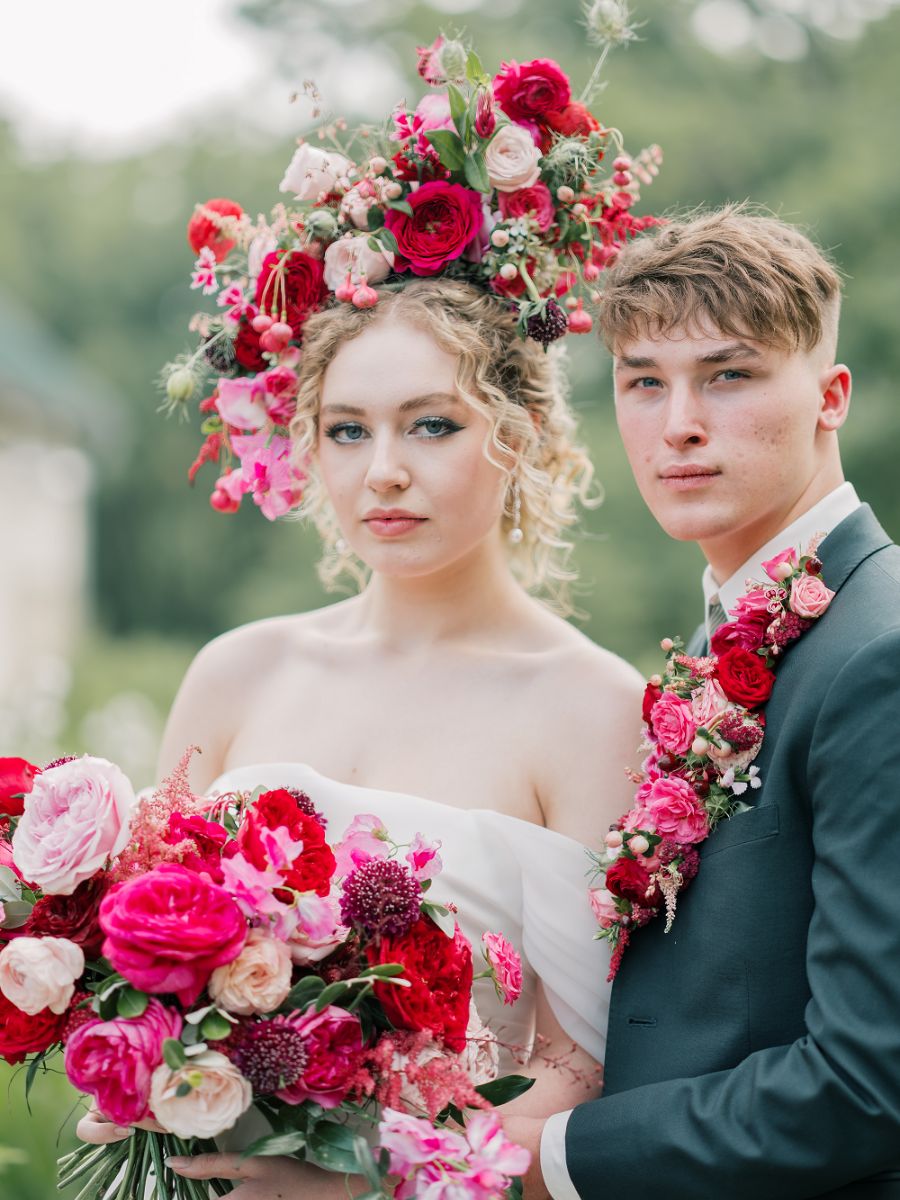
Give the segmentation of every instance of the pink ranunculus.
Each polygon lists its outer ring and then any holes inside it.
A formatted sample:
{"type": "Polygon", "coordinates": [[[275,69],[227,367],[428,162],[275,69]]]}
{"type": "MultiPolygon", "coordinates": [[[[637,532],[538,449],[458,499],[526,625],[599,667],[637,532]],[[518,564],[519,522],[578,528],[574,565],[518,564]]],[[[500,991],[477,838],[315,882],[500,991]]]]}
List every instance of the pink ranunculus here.
{"type": "Polygon", "coordinates": [[[709,834],[708,816],[690,784],[679,776],[668,776],[656,780],[652,785],[648,802],[648,808],[654,820],[657,832],[679,843],[689,844],[701,841],[709,834]]]}
{"type": "Polygon", "coordinates": [[[717,681],[713,679],[707,679],[700,688],[696,689],[692,694],[691,702],[694,721],[698,727],[708,728],[712,721],[729,707],[729,702],[717,681]]]}
{"type": "Polygon", "coordinates": [[[126,1126],[148,1117],[151,1075],[162,1061],[162,1045],[166,1039],[180,1037],[184,1021],[179,1013],[151,998],[145,1013],[134,1019],[115,1018],[109,1021],[94,1021],[76,1030],[67,1041],[65,1051],[65,1068],[69,1079],[76,1088],[94,1097],[102,1114],[117,1124],[126,1126]]]}
{"type": "Polygon", "coordinates": [[[28,1015],[34,1015],[46,1008],[58,1015],[66,1011],[75,989],[75,983],[84,972],[85,958],[81,948],[67,938],[23,936],[14,940],[0,951],[0,989],[9,1001],[28,1015]]]}
{"type": "Polygon", "coordinates": [[[501,934],[485,932],[482,937],[484,955],[494,975],[495,983],[505,1005],[513,1005],[522,993],[522,964],[521,957],[508,940],[501,934]]]}
{"type": "Polygon", "coordinates": [[[680,755],[685,754],[696,736],[696,728],[691,701],[669,692],[664,692],[653,706],[651,713],[651,726],[660,744],[667,752],[680,755]]]}
{"type": "Polygon", "coordinates": [[[166,863],[111,890],[100,905],[99,922],[106,936],[103,955],[136,989],[152,993],[175,993],[184,1005],[194,1003],[215,969],[237,958],[247,938],[246,919],[228,892],[179,864],[166,863]]]}
{"type": "Polygon", "coordinates": [[[291,1104],[298,1104],[308,1099],[326,1108],[335,1108],[344,1100],[359,1066],[363,1046],[361,1029],[358,1018],[347,1010],[328,1005],[320,1013],[311,1009],[290,1018],[292,1026],[305,1038],[308,1057],[302,1076],[295,1083],[275,1093],[279,1098],[291,1104]]]}
{"type": "Polygon", "coordinates": [[[791,587],[790,604],[793,611],[797,616],[807,619],[816,619],[822,616],[834,598],[835,592],[826,587],[819,577],[806,574],[798,577],[794,580],[791,587]]]}
{"type": "Polygon", "coordinates": [[[796,552],[792,547],[761,563],[770,579],[778,583],[782,581],[798,568],[799,564],[796,552]],[[784,567],[789,567],[791,571],[786,571],[784,567]]]}
{"type": "Polygon", "coordinates": [[[592,911],[601,928],[606,929],[616,923],[619,915],[614,896],[605,888],[590,888],[588,894],[592,911]]]}
{"type": "Polygon", "coordinates": [[[500,191],[499,196],[500,211],[505,219],[532,215],[541,230],[546,232],[554,222],[556,211],[554,201],[547,185],[539,181],[531,186],[522,188],[512,192],[500,191]]]}
{"type": "Polygon", "coordinates": [[[86,755],[43,771],[35,780],[12,840],[14,860],[23,877],[33,882],[49,895],[71,895],[80,883],[90,878],[123,850],[128,841],[130,816],[135,803],[135,795],[131,783],[119,768],[107,760],[86,755]]]}
{"type": "Polygon", "coordinates": [[[420,833],[416,833],[405,857],[415,878],[420,882],[433,879],[442,871],[442,860],[438,852],[441,845],[441,841],[429,841],[420,833]]]}

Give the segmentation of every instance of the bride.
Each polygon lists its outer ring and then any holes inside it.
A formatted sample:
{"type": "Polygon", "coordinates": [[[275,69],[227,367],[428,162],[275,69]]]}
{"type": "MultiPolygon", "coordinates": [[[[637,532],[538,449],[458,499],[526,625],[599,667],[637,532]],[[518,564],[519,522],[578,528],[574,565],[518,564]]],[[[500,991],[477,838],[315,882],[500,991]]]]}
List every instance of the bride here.
{"type": "MultiPolygon", "coordinates": [[[[566,600],[566,532],[590,483],[590,462],[575,440],[555,355],[517,337],[514,318],[498,298],[443,277],[382,289],[375,308],[332,307],[311,317],[304,328],[300,395],[291,431],[297,455],[312,471],[303,508],[323,537],[322,578],[331,585],[347,573],[362,585],[358,595],[313,612],[260,621],[218,637],[198,654],[176,698],[161,752],[161,773],[170,771],[190,743],[203,748],[192,764],[194,790],[219,792],[259,785],[300,787],[326,815],[335,836],[360,812],[375,812],[399,842],[420,832],[442,840],[443,869],[434,897],[458,902],[463,930],[477,942],[484,928],[501,929],[524,954],[525,991],[512,1011],[478,996],[480,1015],[519,1059],[500,1064],[534,1076],[535,1086],[502,1112],[544,1117],[596,1095],[608,1006],[606,943],[596,943],[586,895],[587,846],[598,846],[607,827],[630,803],[626,768],[638,743],[641,682],[632,668],[582,635],[528,590],[545,593],[559,612],[566,600]]],[[[346,1196],[344,1180],[290,1159],[253,1159],[221,1154],[183,1161],[183,1175],[240,1179],[236,1200],[346,1196]]],[[[98,1143],[121,1135],[96,1114],[81,1120],[80,1136],[98,1143]]]]}

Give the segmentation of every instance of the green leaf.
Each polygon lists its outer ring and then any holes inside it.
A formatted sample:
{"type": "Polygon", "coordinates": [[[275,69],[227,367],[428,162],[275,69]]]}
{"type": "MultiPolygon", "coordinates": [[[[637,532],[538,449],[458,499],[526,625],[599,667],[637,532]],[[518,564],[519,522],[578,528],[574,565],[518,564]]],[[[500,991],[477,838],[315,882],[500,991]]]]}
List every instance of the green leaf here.
{"type": "Polygon", "coordinates": [[[380,244],[380,248],[388,252],[396,254],[399,253],[399,245],[395,236],[391,230],[384,228],[374,235],[380,244]]]}
{"type": "Polygon", "coordinates": [[[29,1063],[26,1074],[25,1089],[26,1102],[39,1069],[43,1066],[46,1054],[42,1052],[36,1055],[29,1063]]]}
{"type": "Polygon", "coordinates": [[[401,212],[410,217],[413,217],[413,209],[409,202],[404,200],[389,201],[387,207],[393,210],[401,212]]]}
{"type": "Polygon", "coordinates": [[[252,1142],[240,1155],[244,1158],[255,1156],[265,1156],[292,1155],[304,1149],[308,1143],[305,1132],[297,1131],[293,1132],[267,1135],[252,1142]]]}
{"type": "Polygon", "coordinates": [[[453,83],[449,83],[447,87],[451,116],[460,136],[464,141],[466,136],[465,121],[468,105],[465,97],[459,89],[453,83]]]}
{"type": "Polygon", "coordinates": [[[384,223],[384,210],[377,204],[369,208],[367,214],[367,226],[370,231],[374,231],[382,227],[384,223]]]}
{"type": "Polygon", "coordinates": [[[203,1040],[220,1040],[228,1037],[232,1031],[233,1025],[223,1016],[217,1012],[211,1012],[201,1021],[200,1030],[203,1040]]]}
{"type": "Polygon", "coordinates": [[[187,1058],[185,1054],[183,1045],[180,1041],[174,1038],[168,1038],[163,1041],[162,1050],[164,1060],[171,1070],[175,1071],[185,1066],[187,1062],[187,1058]]]}
{"type": "Polygon", "coordinates": [[[186,1082],[181,1082],[176,1089],[176,1097],[182,1098],[189,1094],[193,1090],[190,1084],[186,1082]]]}
{"type": "Polygon", "coordinates": [[[508,1200],[522,1200],[524,1193],[523,1181],[521,1177],[515,1177],[511,1183],[507,1193],[508,1200]]]}
{"type": "Polygon", "coordinates": [[[421,910],[423,914],[429,917],[448,938],[454,938],[456,923],[455,915],[445,906],[426,901],[421,904],[421,910]]]}
{"type": "Polygon", "coordinates": [[[485,79],[485,72],[482,64],[476,52],[472,49],[468,54],[466,71],[467,77],[471,82],[476,84],[485,79]]]}
{"type": "Polygon", "coordinates": [[[497,1106],[510,1102],[526,1092],[534,1085],[535,1079],[518,1075],[508,1075],[478,1086],[475,1090],[492,1105],[497,1106]]]}
{"type": "Polygon", "coordinates": [[[467,182],[474,190],[484,193],[490,193],[491,189],[484,153],[480,151],[475,152],[466,157],[464,167],[464,174],[467,182]]]}
{"type": "Polygon", "coordinates": [[[304,1010],[312,1003],[325,987],[324,981],[316,975],[310,975],[299,980],[288,995],[281,1008],[291,1010],[304,1010]]]}
{"type": "Polygon", "coordinates": [[[368,967],[360,972],[360,978],[393,978],[404,974],[406,968],[400,963],[384,963],[368,967]]]}
{"type": "Polygon", "coordinates": [[[32,912],[33,906],[29,901],[15,899],[3,901],[4,916],[3,921],[3,928],[7,930],[19,928],[26,924],[32,912]]]}
{"type": "Polygon", "coordinates": [[[316,1011],[320,1012],[329,1005],[343,998],[352,990],[344,981],[338,980],[324,988],[316,1002],[316,1011]]]}
{"type": "Polygon", "coordinates": [[[458,171],[462,169],[466,160],[465,148],[462,141],[457,134],[449,130],[430,130],[425,133],[426,139],[433,145],[439,156],[441,162],[449,171],[458,171]]]}
{"type": "Polygon", "coordinates": [[[119,991],[117,997],[117,1012],[118,1016],[129,1019],[140,1017],[146,1011],[150,999],[148,995],[128,985],[119,991]]]}
{"type": "Polygon", "coordinates": [[[355,1145],[357,1135],[345,1126],[331,1121],[321,1121],[309,1134],[307,1145],[307,1160],[327,1170],[352,1173],[358,1168],[358,1162],[355,1145]]]}

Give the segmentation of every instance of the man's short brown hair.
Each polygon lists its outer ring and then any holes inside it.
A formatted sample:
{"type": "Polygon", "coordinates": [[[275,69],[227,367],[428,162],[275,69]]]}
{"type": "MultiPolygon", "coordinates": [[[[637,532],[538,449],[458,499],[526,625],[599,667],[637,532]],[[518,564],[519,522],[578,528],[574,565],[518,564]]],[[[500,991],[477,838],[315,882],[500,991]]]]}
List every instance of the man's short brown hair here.
{"type": "Polygon", "coordinates": [[[611,350],[639,336],[665,334],[677,328],[698,329],[711,326],[724,334],[745,337],[786,350],[811,350],[822,342],[831,351],[836,343],[841,286],[838,270],[801,230],[774,217],[757,214],[744,205],[731,206],[665,223],[653,234],[643,235],[623,249],[616,263],[608,269],[598,311],[600,333],[611,350]]]}

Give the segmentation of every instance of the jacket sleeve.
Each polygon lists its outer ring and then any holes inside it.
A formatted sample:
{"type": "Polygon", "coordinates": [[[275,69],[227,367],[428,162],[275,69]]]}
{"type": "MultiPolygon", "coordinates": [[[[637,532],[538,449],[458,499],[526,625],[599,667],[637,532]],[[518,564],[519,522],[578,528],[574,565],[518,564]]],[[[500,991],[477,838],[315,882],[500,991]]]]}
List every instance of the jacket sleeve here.
{"type": "Polygon", "coordinates": [[[797,762],[797,779],[807,776],[815,857],[812,877],[814,910],[809,930],[806,963],[811,995],[805,1014],[806,1035],[792,1044],[760,1049],[731,1070],[655,1083],[578,1106],[567,1123],[566,1152],[571,1177],[583,1200],[628,1196],[632,1200],[684,1200],[728,1196],[730,1200],[800,1200],[881,1171],[900,1161],[900,755],[900,628],[881,635],[854,654],[836,675],[823,698],[806,762],[797,762]]]}

